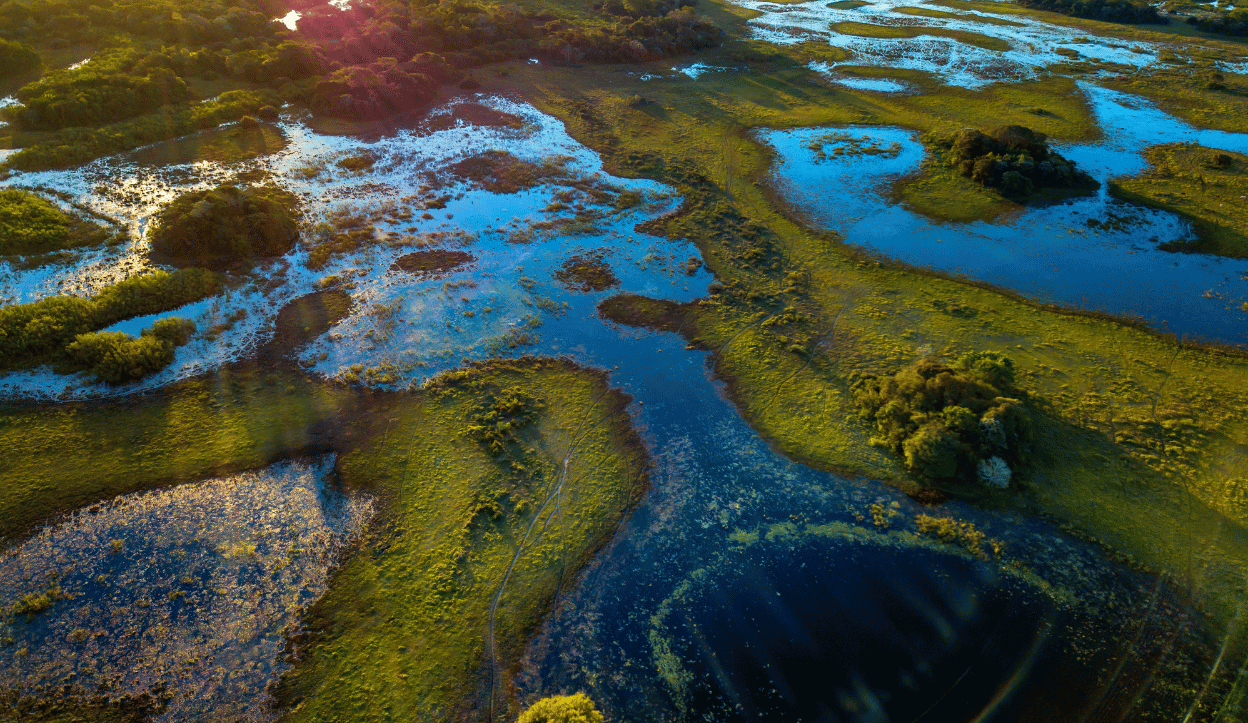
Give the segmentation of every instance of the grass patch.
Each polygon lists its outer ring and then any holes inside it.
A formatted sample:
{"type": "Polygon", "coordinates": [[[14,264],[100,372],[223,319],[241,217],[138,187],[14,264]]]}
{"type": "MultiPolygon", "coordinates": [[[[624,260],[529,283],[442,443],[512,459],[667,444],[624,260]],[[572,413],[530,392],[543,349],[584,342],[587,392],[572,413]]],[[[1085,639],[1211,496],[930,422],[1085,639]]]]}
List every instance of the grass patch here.
{"type": "Polygon", "coordinates": [[[946,37],[968,45],[1000,52],[1008,51],[1011,47],[1007,41],[994,37],[972,32],[942,28],[926,27],[891,26],[852,22],[841,22],[831,26],[832,30],[840,34],[882,39],[909,38],[924,36],[946,37]]]}
{"type": "Polygon", "coordinates": [[[1248,128],[1244,121],[1248,116],[1248,76],[1221,72],[1206,64],[1192,63],[1179,66],[1155,66],[1143,69],[1127,78],[1107,80],[1105,85],[1114,89],[1147,97],[1165,111],[1198,127],[1233,132],[1245,132],[1248,128]]]}
{"type": "Polygon", "coordinates": [[[922,96],[873,98],[809,84],[810,72],[778,63],[748,74],[703,76],[694,94],[680,81],[644,89],[663,113],[643,113],[627,106],[641,83],[608,82],[583,68],[572,72],[511,66],[511,80],[544,109],[562,117],[575,137],[603,153],[611,173],[644,176],[675,184],[686,199],[682,213],[644,227],[647,232],[694,241],[720,284],[720,292],[675,314],[691,343],[713,350],[715,368],[747,421],[786,455],[814,466],[893,481],[908,492],[932,489],[911,476],[894,456],[869,445],[870,430],[856,420],[849,387],[855,374],[891,372],[928,352],[951,358],[971,350],[1002,350],[1021,370],[1018,385],[1048,406],[1035,432],[1037,455],[1018,492],[1004,500],[969,498],[1045,515],[1111,549],[1122,559],[1190,581],[1222,622],[1233,618],[1246,590],[1248,489],[1238,462],[1248,455],[1248,426],[1230,411],[1248,404],[1248,361],[1235,354],[1187,346],[1120,320],[1103,319],[1031,303],[1013,294],[864,258],[831,235],[813,232],[779,214],[762,181],[769,171],[770,151],[752,139],[748,128],[889,122],[918,130],[965,127],[991,118],[1026,125],[1057,139],[1090,139],[1099,133],[1075,84],[1065,78],[922,96]],[[799,325],[761,325],[790,306],[808,319],[799,325]]]}
{"type": "Polygon", "coordinates": [[[499,716],[516,714],[505,679],[554,593],[573,580],[572,571],[615,530],[616,522],[644,487],[645,454],[623,411],[628,397],[606,389],[604,377],[554,361],[495,364],[456,374],[427,393],[404,399],[388,414],[395,419],[385,432],[339,460],[338,470],[344,485],[378,490],[386,502],[365,551],[352,557],[336,574],[327,595],[311,609],[295,667],[277,689],[279,700],[292,707],[285,720],[458,720],[483,691],[496,690],[499,716]],[[491,629],[499,677],[491,679],[491,629]],[[494,623],[490,614],[501,586],[494,623]],[[493,434],[478,434],[487,425],[493,434]]]}
{"type": "Polygon", "coordinates": [[[577,567],[614,532],[622,515],[646,487],[647,456],[626,412],[628,396],[608,388],[605,374],[583,370],[569,362],[526,359],[485,365],[444,376],[423,392],[372,392],[308,378],[286,367],[260,363],[177,384],[156,394],[113,401],[51,405],[10,405],[0,408],[0,440],[7,452],[0,478],[0,537],[10,542],[60,513],[120,494],[260,467],[301,452],[336,452],[339,484],[378,496],[379,516],[363,547],[333,576],[327,596],[310,611],[294,669],[278,691],[291,720],[336,718],[354,720],[435,719],[482,706],[491,671],[497,670],[497,705],[514,717],[507,676],[514,670],[522,646],[557,591],[574,580],[577,567]],[[490,666],[491,607],[501,587],[493,628],[497,666],[490,666]]]}
{"type": "Polygon", "coordinates": [[[553,275],[566,289],[587,293],[593,291],[602,291],[619,286],[619,280],[605,260],[601,251],[574,255],[565,260],[561,266],[553,275]]]}
{"type": "Polygon", "coordinates": [[[1111,182],[1111,190],[1118,198],[1176,213],[1191,221],[1199,238],[1193,243],[1162,246],[1170,250],[1205,253],[1242,258],[1248,257],[1248,171],[1248,155],[1217,151],[1192,144],[1168,144],[1149,148],[1145,154],[1151,167],[1138,177],[1111,182]]]}
{"type": "Polygon", "coordinates": [[[226,128],[219,128],[201,132],[141,149],[130,154],[129,159],[136,163],[155,166],[185,164],[207,161],[229,164],[278,152],[287,147],[287,138],[277,127],[266,123],[237,124],[226,128]]]}
{"type": "Polygon", "coordinates": [[[85,213],[67,213],[48,200],[32,192],[15,188],[0,189],[0,255],[39,255],[38,261],[46,260],[46,254],[67,249],[98,245],[114,240],[114,233],[88,218],[85,213]]]}

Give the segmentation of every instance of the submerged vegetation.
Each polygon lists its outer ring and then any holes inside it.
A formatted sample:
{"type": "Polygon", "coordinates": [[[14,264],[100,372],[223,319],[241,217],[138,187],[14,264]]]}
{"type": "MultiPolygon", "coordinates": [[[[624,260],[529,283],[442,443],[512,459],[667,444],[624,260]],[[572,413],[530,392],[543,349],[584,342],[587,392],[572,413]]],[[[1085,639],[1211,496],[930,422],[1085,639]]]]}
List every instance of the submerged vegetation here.
{"type": "Polygon", "coordinates": [[[187,193],[180,196],[161,211],[152,228],[152,252],[156,258],[184,265],[221,266],[259,258],[283,255],[294,247],[299,237],[293,198],[289,193],[273,188],[242,188],[232,185],[224,185],[214,189],[187,193]]]}
{"type": "Polygon", "coordinates": [[[1175,251],[1196,252],[1243,258],[1248,256],[1248,205],[1243,202],[1248,193],[1248,155],[1218,151],[1191,144],[1171,144],[1151,148],[1145,153],[1151,167],[1140,176],[1112,181],[1110,191],[1122,199],[1179,214],[1192,222],[1198,237],[1190,243],[1174,243],[1162,247],[1175,251]]]}

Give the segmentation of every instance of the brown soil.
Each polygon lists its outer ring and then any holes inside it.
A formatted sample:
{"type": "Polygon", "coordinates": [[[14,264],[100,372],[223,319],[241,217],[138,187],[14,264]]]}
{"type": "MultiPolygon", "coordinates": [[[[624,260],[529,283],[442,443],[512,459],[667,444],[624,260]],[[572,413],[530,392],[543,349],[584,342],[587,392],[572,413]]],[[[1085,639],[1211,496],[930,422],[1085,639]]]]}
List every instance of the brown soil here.
{"type": "Polygon", "coordinates": [[[513,115],[501,112],[479,103],[467,102],[455,105],[451,112],[439,114],[429,118],[424,125],[424,129],[431,133],[449,129],[462,123],[474,126],[520,128],[524,125],[523,119],[513,115]]]}
{"type": "Polygon", "coordinates": [[[445,274],[462,266],[476,261],[477,257],[467,252],[456,250],[439,249],[414,252],[404,255],[395,260],[392,269],[420,275],[434,277],[445,274]]]}
{"type": "Polygon", "coordinates": [[[305,295],[295,299],[281,309],[276,320],[276,333],[267,350],[272,355],[285,356],[324,333],[335,324],[350,315],[353,303],[351,297],[343,291],[326,290],[305,295]]]}
{"type": "Polygon", "coordinates": [[[556,271],[554,275],[566,288],[586,293],[593,291],[601,291],[619,286],[620,282],[604,259],[602,253],[596,253],[575,255],[565,260],[560,270],[556,271]]]}

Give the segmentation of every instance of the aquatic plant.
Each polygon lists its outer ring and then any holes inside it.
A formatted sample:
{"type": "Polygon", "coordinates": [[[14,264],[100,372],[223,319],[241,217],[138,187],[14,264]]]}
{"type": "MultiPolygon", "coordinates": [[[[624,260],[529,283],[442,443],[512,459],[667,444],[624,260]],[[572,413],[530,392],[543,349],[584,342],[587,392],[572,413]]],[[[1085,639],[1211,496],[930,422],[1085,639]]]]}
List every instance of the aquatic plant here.
{"type": "Polygon", "coordinates": [[[602,291],[619,286],[619,280],[604,259],[604,252],[598,251],[590,253],[577,254],[565,259],[560,268],[554,272],[554,276],[567,288],[586,293],[593,291],[602,291]]]}
{"type": "Polygon", "coordinates": [[[158,321],[143,330],[137,339],[122,332],[93,332],[79,335],[65,349],[65,354],[72,364],[91,371],[98,379],[109,384],[118,384],[139,379],[165,368],[173,361],[175,348],[186,344],[195,330],[195,323],[178,317],[170,317],[158,321]]]}
{"type": "Polygon", "coordinates": [[[69,220],[63,212],[51,203],[31,193],[17,189],[0,189],[0,254],[35,253],[59,248],[64,245],[69,235],[69,220]]]}
{"type": "Polygon", "coordinates": [[[279,256],[289,251],[299,239],[299,230],[295,219],[294,198],[288,193],[268,187],[244,188],[226,184],[211,190],[197,191],[181,195],[161,211],[155,221],[151,234],[153,255],[179,264],[211,266],[244,262],[258,257],[279,256]]]}
{"type": "Polygon", "coordinates": [[[587,695],[578,692],[572,695],[551,696],[540,700],[524,711],[517,719],[517,723],[603,723],[604,718],[587,695]]]}

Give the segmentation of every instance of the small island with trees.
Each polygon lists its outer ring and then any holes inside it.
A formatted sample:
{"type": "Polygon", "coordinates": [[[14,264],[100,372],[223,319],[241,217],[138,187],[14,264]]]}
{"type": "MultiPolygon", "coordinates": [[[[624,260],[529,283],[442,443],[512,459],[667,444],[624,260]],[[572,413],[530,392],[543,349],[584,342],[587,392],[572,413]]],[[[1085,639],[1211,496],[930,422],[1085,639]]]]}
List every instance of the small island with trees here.
{"type": "Polygon", "coordinates": [[[265,187],[243,188],[226,184],[213,189],[183,194],[163,209],[155,221],[151,234],[153,260],[171,265],[222,268],[249,264],[259,258],[279,256],[291,250],[299,240],[294,196],[278,189],[265,187]]]}
{"type": "Polygon", "coordinates": [[[1008,125],[985,132],[975,129],[965,129],[951,136],[929,138],[929,143],[941,153],[944,164],[977,183],[997,189],[1002,195],[1015,200],[1024,200],[1043,190],[1085,193],[1096,189],[1100,185],[1086,173],[1078,169],[1075,164],[1049,148],[1044,134],[1020,125],[1008,125]]]}

